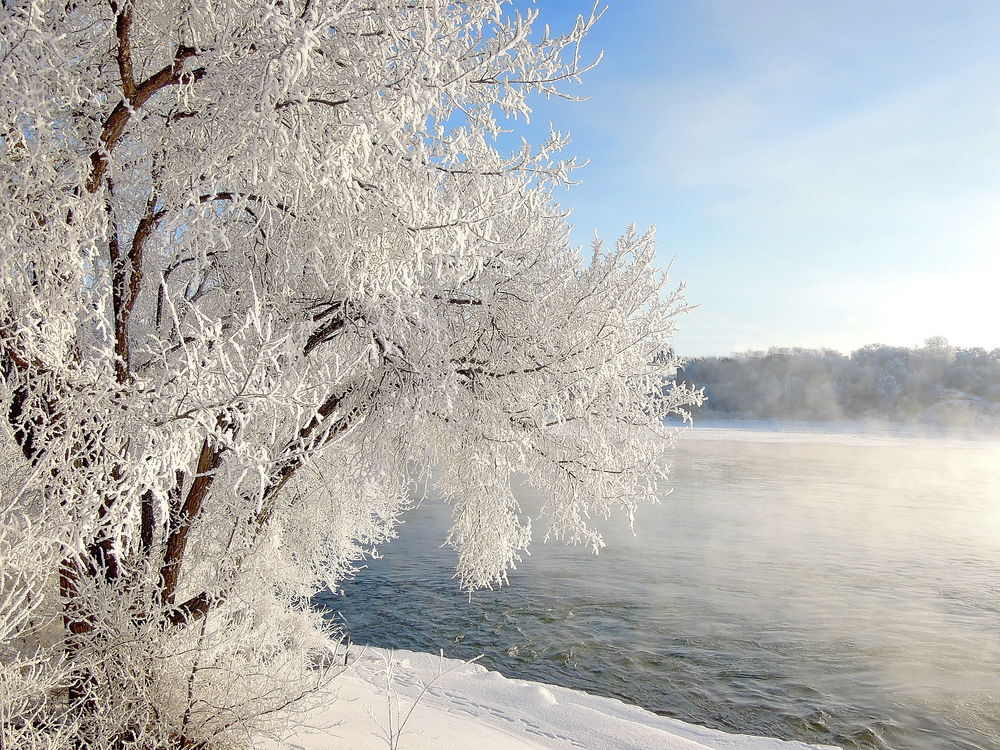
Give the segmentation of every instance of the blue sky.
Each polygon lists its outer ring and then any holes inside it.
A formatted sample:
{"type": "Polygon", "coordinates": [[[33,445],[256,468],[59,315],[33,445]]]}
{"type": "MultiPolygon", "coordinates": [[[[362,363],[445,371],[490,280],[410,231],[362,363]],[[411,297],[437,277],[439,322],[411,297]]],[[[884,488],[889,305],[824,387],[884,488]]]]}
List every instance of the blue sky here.
{"type": "MultiPolygon", "coordinates": [[[[570,152],[591,160],[576,176],[584,181],[560,199],[573,210],[577,241],[586,243],[595,231],[612,240],[631,222],[658,227],[660,257],[700,307],[683,319],[677,350],[688,356],[781,346],[831,347],[847,351],[869,342],[914,346],[932,335],[943,335],[959,346],[1000,347],[1000,2],[953,0],[612,0],[585,50],[606,55],[575,92],[590,97],[585,103],[539,101],[532,129],[552,124],[574,136],[570,152]]],[[[593,5],[585,0],[537,0],[542,21],[563,29],[593,5]]]]}

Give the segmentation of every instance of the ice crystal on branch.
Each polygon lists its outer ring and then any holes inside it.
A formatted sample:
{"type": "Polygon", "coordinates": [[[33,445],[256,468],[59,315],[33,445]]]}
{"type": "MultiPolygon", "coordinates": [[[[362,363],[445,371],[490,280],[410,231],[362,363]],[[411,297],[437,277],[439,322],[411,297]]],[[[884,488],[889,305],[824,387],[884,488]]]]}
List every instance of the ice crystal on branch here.
{"type": "Polygon", "coordinates": [[[35,643],[66,660],[62,719],[37,724],[54,738],[73,720],[85,745],[163,747],[232,744],[262,730],[318,678],[309,670],[326,636],[307,599],[320,587],[336,585],[363,553],[390,538],[414,477],[435,467],[437,486],[456,511],[450,541],[458,550],[461,585],[472,588],[501,581],[531,537],[508,480],[518,472],[547,497],[541,522],[554,536],[599,545],[588,519],[654,498],[668,436],[661,422],[697,397],[682,387],[664,391],[662,379],[676,365],[668,344],[682,299],[653,268],[653,237],[630,232],[585,260],[569,242],[569,227],[551,192],[568,181],[574,164],[557,158],[563,136],[505,155],[496,146],[501,129],[530,114],[529,94],[561,95],[586,67],[579,45],[596,18],[584,17],[565,35],[538,34],[535,9],[519,13],[503,2],[332,0],[6,2],[0,16],[0,185],[2,398],[14,473],[5,487],[9,515],[45,520],[50,569],[31,580],[31,595],[59,614],[35,643]]]}

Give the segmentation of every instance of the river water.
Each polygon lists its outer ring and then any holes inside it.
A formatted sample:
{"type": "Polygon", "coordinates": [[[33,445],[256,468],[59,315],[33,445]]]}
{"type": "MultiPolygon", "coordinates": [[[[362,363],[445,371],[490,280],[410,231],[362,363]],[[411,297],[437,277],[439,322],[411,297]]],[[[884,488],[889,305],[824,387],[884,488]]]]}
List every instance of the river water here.
{"type": "MultiPolygon", "coordinates": [[[[680,438],[672,459],[671,494],[639,513],[634,537],[622,523],[606,524],[607,547],[596,557],[584,549],[538,544],[512,575],[510,587],[464,596],[453,579],[454,552],[442,547],[449,508],[429,501],[411,513],[395,541],[336,596],[321,596],[318,603],[340,614],[355,642],[469,658],[482,654],[482,663],[510,676],[553,683],[616,697],[683,720],[732,731],[879,750],[995,750],[1000,747],[1000,442],[827,432],[819,426],[808,433],[696,428],[680,438]]],[[[524,490],[526,508],[536,500],[524,490]]]]}

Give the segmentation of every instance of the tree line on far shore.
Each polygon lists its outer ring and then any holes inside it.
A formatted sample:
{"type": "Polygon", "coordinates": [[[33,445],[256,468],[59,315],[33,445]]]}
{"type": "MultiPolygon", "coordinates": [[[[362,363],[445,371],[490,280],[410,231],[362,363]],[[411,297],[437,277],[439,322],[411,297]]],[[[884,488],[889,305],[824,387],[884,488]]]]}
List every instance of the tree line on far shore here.
{"type": "Polygon", "coordinates": [[[944,337],[932,337],[917,348],[869,344],[847,355],[831,349],[774,348],[719,357],[702,357],[689,360],[677,374],[677,381],[692,383],[704,389],[706,401],[697,416],[810,420],[873,419],[964,426],[1000,426],[1000,349],[954,347],[944,337]]]}

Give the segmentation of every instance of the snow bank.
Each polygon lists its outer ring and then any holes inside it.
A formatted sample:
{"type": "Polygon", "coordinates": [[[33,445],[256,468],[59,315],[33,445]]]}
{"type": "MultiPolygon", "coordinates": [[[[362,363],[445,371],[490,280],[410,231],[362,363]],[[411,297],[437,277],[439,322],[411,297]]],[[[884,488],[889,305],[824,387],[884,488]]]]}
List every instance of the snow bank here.
{"type": "Polygon", "coordinates": [[[384,734],[391,718],[393,730],[413,706],[397,746],[401,750],[717,750],[815,750],[822,746],[726,733],[663,717],[623,702],[555,686],[507,678],[482,666],[425,654],[369,648],[359,653],[351,652],[350,666],[337,678],[330,704],[304,718],[309,729],[301,729],[284,742],[263,744],[259,750],[377,750],[389,747],[384,734]],[[399,699],[394,704],[387,689],[386,673],[391,664],[393,692],[399,699]]]}

